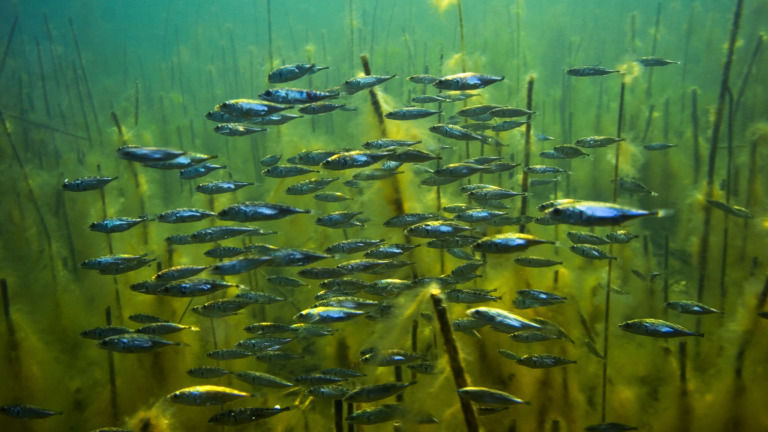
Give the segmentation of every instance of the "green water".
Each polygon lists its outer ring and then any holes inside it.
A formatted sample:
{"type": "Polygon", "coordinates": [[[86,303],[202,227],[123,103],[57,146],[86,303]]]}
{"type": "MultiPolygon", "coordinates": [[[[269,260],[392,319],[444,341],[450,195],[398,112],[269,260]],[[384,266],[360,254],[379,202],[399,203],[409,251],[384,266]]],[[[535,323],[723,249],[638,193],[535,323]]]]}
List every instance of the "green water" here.
{"type": "MultiPolygon", "coordinates": [[[[403,393],[402,405],[411,413],[430,412],[440,423],[420,426],[411,416],[357,430],[466,430],[465,420],[428,287],[407,291],[392,299],[358,294],[393,306],[387,317],[335,323],[333,336],[295,339],[282,350],[305,356],[302,360],[268,365],[249,358],[215,363],[204,354],[251,336],[242,330],[248,324],[268,321],[293,324],[293,316],[314,304],[319,281],[306,279],[307,287],[278,289],[264,280],[273,274],[296,277],[297,267],[264,267],[225,280],[287,299],[280,303],[250,306],[235,316],[211,320],[187,311],[188,299],[138,294],[128,287],[174,265],[215,265],[202,253],[215,244],[169,246],[164,238],[216,225],[246,225],[215,220],[173,225],[152,221],[110,236],[87,229],[106,216],[138,217],[183,207],[217,210],[242,201],[268,201],[312,210],[285,219],[251,224],[279,234],[224,240],[221,245],[242,247],[253,242],[319,251],[347,237],[425,244],[381,223],[402,212],[440,212],[441,206],[468,202],[457,188],[468,183],[486,183],[521,191],[522,166],[508,173],[475,176],[438,188],[419,185],[426,175],[406,163],[394,179],[364,183],[359,190],[341,185],[359,170],[321,171],[316,176],[341,178],[323,191],[342,192],[354,199],[333,204],[285,194],[285,187],[316,175],[279,179],[264,177],[259,160],[274,153],[286,158],[310,149],[360,150],[362,142],[383,137],[424,141],[415,147],[441,155],[441,166],[485,154],[522,164],[526,145],[525,127],[495,135],[504,146],[447,140],[427,131],[432,124],[449,121],[458,109],[482,103],[526,107],[528,87],[532,86],[531,165],[557,165],[570,173],[529,177],[558,179],[554,185],[529,189],[526,214],[540,216],[535,206],[558,197],[613,202],[613,178],[618,156],[618,177],[634,177],[659,196],[618,193],[618,204],[645,209],[666,209],[669,216],[635,220],[620,227],[640,236],[626,245],[600,246],[618,258],[612,262],[587,260],[568,251],[567,230],[591,231],[586,227],[527,224],[524,231],[553,242],[516,254],[475,256],[487,262],[463,288],[497,289],[498,302],[470,305],[447,303],[450,319],[462,318],[471,307],[486,306],[556,322],[574,339],[522,344],[486,327],[476,335],[454,334],[469,385],[499,389],[531,402],[479,419],[480,430],[575,431],[603,421],[625,423],[643,431],[768,430],[764,333],[768,323],[756,314],[765,309],[767,226],[765,196],[768,153],[764,75],[768,61],[760,45],[768,1],[746,0],[728,83],[734,104],[726,97],[712,170],[710,149],[735,2],[639,2],[551,1],[545,2],[463,1],[464,56],[456,2],[336,1],[151,2],[5,2],[0,5],[0,109],[6,122],[0,133],[0,159],[4,167],[0,269],[8,294],[0,335],[0,404],[31,404],[64,413],[40,421],[0,417],[0,429],[17,431],[90,430],[113,425],[136,431],[218,430],[206,421],[222,408],[171,404],[165,397],[182,388],[210,383],[252,393],[254,397],[226,404],[224,408],[290,406],[292,410],[235,430],[334,430],[334,402],[309,397],[299,385],[290,389],[254,388],[229,376],[210,380],[193,379],[184,372],[198,365],[266,372],[288,380],[330,367],[354,368],[367,376],[343,383],[348,388],[394,381],[394,368],[360,364],[363,348],[414,350],[437,365],[434,375],[416,375],[402,367],[402,381],[418,380],[403,393]],[[406,76],[425,73],[442,76],[468,71],[506,77],[465,102],[442,103],[440,116],[405,122],[378,119],[368,91],[330,101],[357,108],[297,120],[248,137],[218,136],[204,114],[228,99],[252,98],[272,86],[327,90],[363,73],[360,55],[367,55],[373,75],[398,75],[374,90],[384,113],[407,106],[412,96],[437,93],[436,88],[408,83],[406,76]],[[182,344],[146,354],[114,354],[114,386],[110,385],[109,354],[78,333],[104,324],[107,307],[113,324],[137,328],[126,316],[143,312],[201,328],[166,336],[182,344]],[[210,162],[228,166],[200,180],[180,180],[176,171],[155,170],[118,158],[115,149],[122,144],[173,148],[219,156],[210,162]],[[590,158],[547,160],[537,154],[586,136],[617,136],[622,83],[624,94],[621,144],[586,150],[590,158]],[[659,318],[705,334],[703,338],[656,339],[623,332],[617,324],[636,318],[659,318]],[[114,252],[157,258],[149,267],[113,277],[80,268],[80,261],[114,252]],[[286,84],[268,85],[266,75],[277,66],[303,61],[331,68],[286,84]],[[522,355],[548,352],[578,362],[551,369],[529,369],[497,354],[500,348],[522,355]],[[522,310],[514,308],[516,290],[541,289],[569,298],[559,305],[522,310]],[[341,210],[361,211],[362,227],[339,230],[316,226],[315,218],[341,210]],[[96,175],[120,177],[100,192],[63,192],[63,180],[96,175]],[[195,184],[229,179],[256,183],[237,192],[210,197],[194,191],[195,184]],[[664,300],[697,300],[726,313],[696,317],[665,309],[664,300]],[[624,73],[582,78],[565,75],[569,67],[598,64],[624,73]],[[742,220],[706,205],[706,197],[748,209],[755,217],[742,220]],[[518,266],[511,259],[528,254],[564,262],[558,266],[537,269],[518,266]],[[682,63],[645,69],[633,60],[653,55],[682,63]],[[641,146],[661,141],[678,147],[650,153],[641,146]],[[536,141],[534,134],[552,135],[554,141],[536,141]]],[[[382,275],[354,274],[365,281],[441,276],[464,262],[424,245],[402,257],[414,264],[382,275]]],[[[521,230],[519,226],[473,225],[477,237],[521,230]]],[[[362,254],[324,259],[313,266],[331,267],[362,254]]],[[[194,300],[192,306],[237,293],[232,289],[194,300]]],[[[508,200],[510,216],[521,215],[521,197],[508,200]]],[[[391,398],[354,406],[358,410],[396,401],[391,398]]],[[[596,226],[594,233],[603,236],[614,228],[596,226]]]]}

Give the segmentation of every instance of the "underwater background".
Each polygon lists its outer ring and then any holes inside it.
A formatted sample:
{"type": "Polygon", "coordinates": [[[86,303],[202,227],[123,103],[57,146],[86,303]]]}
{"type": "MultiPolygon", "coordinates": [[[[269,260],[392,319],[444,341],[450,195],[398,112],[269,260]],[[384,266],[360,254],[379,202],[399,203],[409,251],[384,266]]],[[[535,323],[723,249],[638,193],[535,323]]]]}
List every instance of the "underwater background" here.
{"type": "MultiPolygon", "coordinates": [[[[4,170],[0,262],[4,315],[0,325],[0,405],[25,404],[63,413],[42,419],[19,419],[0,414],[0,429],[11,431],[87,431],[111,426],[136,431],[220,430],[207,420],[224,408],[290,406],[277,416],[229,429],[284,431],[349,430],[402,430],[573,431],[612,421],[647,431],[768,431],[768,358],[766,308],[768,257],[768,139],[765,37],[768,2],[761,0],[713,1],[409,1],[399,0],[114,2],[29,0],[0,2],[0,157],[4,170]],[[330,325],[333,334],[317,337],[295,336],[283,350],[303,357],[266,364],[251,358],[216,361],[205,355],[251,336],[242,328],[260,322],[295,324],[294,315],[314,305],[319,280],[296,276],[301,267],[262,267],[223,279],[284,301],[251,305],[232,316],[208,319],[187,309],[236,294],[235,288],[191,299],[143,294],[129,288],[168,268],[181,265],[214,266],[222,261],[203,254],[215,245],[245,247],[255,243],[320,252],[342,240],[360,238],[421,245],[400,258],[411,264],[384,273],[353,275],[368,283],[381,279],[418,280],[447,274],[466,262],[383,222],[402,213],[437,213],[453,219],[443,206],[470,203],[458,186],[487,183],[527,194],[506,201],[508,216],[543,216],[536,206],[563,197],[664,212],[615,227],[465,224],[477,238],[523,231],[552,243],[514,254],[473,254],[485,263],[457,286],[492,291],[498,298],[482,304],[447,303],[436,282],[387,296],[361,292],[354,295],[380,303],[365,316],[330,325]],[[369,90],[328,99],[349,109],[300,118],[249,136],[222,136],[204,115],[226,100],[253,99],[270,88],[331,89],[364,74],[363,55],[373,75],[397,76],[369,90]],[[247,384],[229,374],[213,379],[195,379],[185,372],[199,366],[268,373],[288,381],[329,368],[351,368],[366,375],[336,385],[345,389],[396,381],[417,381],[397,397],[407,415],[375,425],[355,426],[343,420],[350,413],[396,401],[349,404],[307,394],[307,384],[277,389],[247,384]],[[360,151],[364,142],[384,138],[423,141],[415,147],[442,157],[437,161],[404,164],[392,178],[345,185],[358,169],[318,172],[295,178],[267,177],[261,159],[282,154],[281,163],[305,150],[360,151]],[[244,224],[211,219],[171,225],[150,219],[123,233],[105,234],[89,230],[89,224],[110,217],[154,216],[172,209],[195,208],[216,212],[245,200],[278,203],[312,211],[278,220],[244,224]],[[178,345],[138,354],[105,351],[79,333],[105,324],[138,328],[127,316],[140,312],[195,327],[166,337],[178,345]],[[502,309],[527,319],[542,318],[558,324],[567,335],[543,342],[519,343],[488,327],[461,333],[441,326],[435,303],[444,303],[449,319],[467,318],[466,311],[477,306],[502,309]],[[410,121],[387,120],[380,115],[411,105],[413,96],[439,94],[434,86],[411,83],[405,78],[419,73],[441,77],[466,72],[505,77],[468,100],[418,106],[442,111],[439,115],[410,121]],[[479,104],[532,108],[529,125],[505,132],[485,131],[497,140],[465,142],[440,137],[428,129],[437,123],[468,123],[455,112],[479,104]],[[157,170],[120,158],[115,150],[124,145],[169,148],[218,156],[209,162],[227,166],[199,180],[180,179],[177,170],[157,170]],[[567,172],[524,176],[523,166],[496,174],[477,174],[440,187],[421,185],[429,170],[484,155],[526,165],[552,165],[567,172]],[[490,408],[462,410],[454,366],[459,358],[469,385],[504,391],[527,402],[497,412],[490,408]],[[639,237],[628,243],[600,247],[617,259],[593,260],[569,252],[568,230],[590,231],[601,236],[621,228],[639,237]],[[174,404],[167,395],[198,384],[224,386],[254,395],[222,406],[197,407],[174,404]],[[277,234],[233,238],[214,244],[171,245],[165,238],[217,225],[257,226],[277,234]],[[661,319],[704,335],[671,340],[623,332],[618,324],[635,319],[661,319]],[[111,254],[144,255],[156,262],[114,277],[81,268],[82,261],[111,254]],[[585,149],[590,157],[547,161],[537,153],[592,135],[624,138],[608,148],[585,149]],[[407,351],[432,365],[431,374],[359,361],[370,349],[407,351]],[[322,192],[340,192],[353,199],[333,203],[284,193],[288,186],[315,176],[340,178],[322,192]],[[286,84],[267,83],[269,71],[294,62],[331,67],[286,84]],[[548,353],[576,363],[534,370],[499,354],[499,349],[522,355],[548,353]],[[551,306],[520,309],[514,305],[517,290],[537,289],[568,298],[551,306]],[[73,194],[61,188],[65,180],[90,176],[118,178],[102,189],[73,194]],[[317,218],[336,211],[362,212],[351,227],[335,230],[315,224],[317,218]],[[255,183],[232,193],[204,195],[195,186],[216,179],[255,183]],[[698,301],[724,313],[698,316],[682,314],[664,306],[667,301],[698,301]],[[622,71],[604,76],[576,77],[565,72],[580,65],[622,71]],[[563,263],[544,268],[524,267],[512,259],[529,254],[563,263]],[[614,188],[620,178],[636,180],[650,191],[637,193],[614,188]],[[269,275],[300,279],[307,285],[289,288],[267,282],[269,275]],[[635,60],[652,55],[680,63],[646,68],[635,60]],[[677,145],[659,152],[644,149],[652,142],[677,145]],[[458,345],[458,356],[446,354],[446,339],[458,345]],[[426,412],[438,423],[420,422],[426,412]],[[551,179],[536,187],[531,179],[551,179]]],[[[332,267],[363,255],[333,255],[311,266],[332,267]]],[[[222,278],[207,271],[196,277],[222,278]]]]}

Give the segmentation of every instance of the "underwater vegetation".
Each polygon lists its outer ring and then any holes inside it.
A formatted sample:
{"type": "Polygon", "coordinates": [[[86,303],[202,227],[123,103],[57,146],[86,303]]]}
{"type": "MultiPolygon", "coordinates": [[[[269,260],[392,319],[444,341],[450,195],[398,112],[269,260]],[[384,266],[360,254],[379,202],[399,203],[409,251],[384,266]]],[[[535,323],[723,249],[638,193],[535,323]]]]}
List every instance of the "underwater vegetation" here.
{"type": "Polygon", "coordinates": [[[2,193],[0,429],[13,431],[418,430],[461,431],[768,431],[764,333],[768,332],[768,203],[768,140],[764,1],[692,2],[356,1],[147,2],[35,1],[0,4],[0,153],[6,180],[2,193]]]}

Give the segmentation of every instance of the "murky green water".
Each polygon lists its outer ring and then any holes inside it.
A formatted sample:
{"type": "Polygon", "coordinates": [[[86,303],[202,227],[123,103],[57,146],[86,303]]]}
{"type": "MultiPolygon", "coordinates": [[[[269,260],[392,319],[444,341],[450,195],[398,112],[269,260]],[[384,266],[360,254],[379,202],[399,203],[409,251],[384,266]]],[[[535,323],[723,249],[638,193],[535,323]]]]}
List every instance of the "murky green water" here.
{"type": "MultiPolygon", "coordinates": [[[[248,306],[231,317],[209,319],[187,309],[238,294],[236,287],[194,299],[142,294],[128,288],[171,266],[221,264],[202,253],[216,246],[247,247],[255,243],[320,252],[343,239],[361,238],[422,245],[400,257],[410,265],[381,273],[347,275],[369,283],[383,279],[415,280],[446,275],[465,262],[383,222],[397,214],[435,212],[452,219],[442,206],[470,203],[459,186],[482,183],[528,193],[503,201],[508,216],[544,216],[535,207],[550,200],[566,198],[613,202],[615,178],[633,179],[658,195],[615,190],[618,205],[665,212],[616,227],[526,224],[523,231],[550,242],[520,253],[473,255],[484,263],[471,281],[454,281],[457,288],[493,290],[498,301],[475,304],[447,303],[447,315],[454,321],[476,306],[498,308],[528,319],[542,318],[558,324],[569,335],[545,342],[520,343],[486,325],[475,333],[452,333],[469,385],[501,390],[531,403],[478,417],[480,430],[575,431],[600,422],[621,422],[643,431],[758,430],[768,429],[764,334],[768,325],[757,313],[766,310],[766,152],[764,23],[768,2],[746,0],[721,115],[716,114],[735,2],[462,2],[463,36],[456,2],[348,1],[318,2],[17,2],[1,5],[2,62],[0,66],[0,153],[4,166],[0,276],[4,281],[0,405],[28,404],[64,413],[35,421],[0,416],[3,431],[92,430],[113,425],[136,431],[218,430],[207,420],[219,411],[247,407],[291,407],[288,412],[238,428],[250,430],[343,430],[348,405],[309,396],[306,385],[279,389],[248,385],[229,375],[207,380],[190,377],[185,371],[199,366],[268,373],[289,381],[333,367],[352,368],[366,375],[334,385],[348,389],[394,381],[418,381],[396,398],[351,406],[355,411],[400,402],[399,418],[357,430],[466,430],[467,426],[432,298],[438,287],[427,283],[386,297],[360,291],[353,295],[382,304],[353,320],[330,324],[332,335],[311,337],[294,332],[282,351],[303,357],[271,364],[248,358],[216,362],[205,354],[253,336],[242,329],[256,322],[296,323],[293,316],[315,304],[320,280],[297,277],[300,267],[265,266],[223,279],[285,300],[248,306]],[[364,73],[360,55],[366,55],[373,75],[398,75],[375,89],[324,101],[346,105],[345,110],[300,118],[247,137],[227,137],[216,133],[204,114],[228,99],[255,98],[269,88],[331,89],[364,73]],[[362,151],[361,143],[384,137],[423,142],[413,147],[441,156],[440,162],[405,163],[393,178],[346,185],[360,169],[334,171],[315,166],[319,172],[287,179],[264,176],[261,158],[282,154],[280,165],[303,150],[362,151]],[[277,220],[244,224],[210,219],[171,225],[150,220],[124,232],[106,235],[87,228],[106,217],[138,217],[186,207],[215,211],[246,201],[267,201],[312,211],[277,220]],[[445,76],[468,71],[505,77],[466,101],[419,105],[442,113],[412,122],[381,119],[371,99],[374,93],[383,114],[408,106],[413,96],[439,94],[433,86],[412,84],[405,77],[418,74],[445,76]],[[139,328],[127,317],[140,312],[198,328],[162,337],[177,344],[144,354],[107,353],[79,332],[107,324],[139,328]],[[504,132],[487,131],[486,144],[445,139],[428,130],[437,123],[471,123],[455,112],[481,103],[524,108],[531,97],[531,125],[504,132]],[[122,145],[169,148],[218,156],[209,162],[227,166],[197,180],[180,180],[177,170],[157,170],[119,158],[114,149],[122,145]],[[528,145],[531,165],[556,165],[568,173],[523,176],[523,166],[501,173],[482,173],[439,187],[420,185],[433,169],[483,155],[523,164],[528,145]],[[166,395],[196,385],[221,385],[254,395],[222,406],[196,407],[173,404],[166,395]],[[568,231],[586,231],[602,236],[621,228],[639,237],[628,243],[597,246],[616,260],[590,260],[569,251],[568,231]],[[165,238],[220,225],[255,226],[278,234],[233,238],[217,243],[170,245],[165,238]],[[433,374],[360,362],[369,347],[415,353],[436,366],[433,374]],[[618,323],[648,317],[672,322],[705,336],[668,339],[645,337],[620,330],[618,323]],[[156,261],[138,270],[113,276],[80,268],[81,261],[110,254],[146,255],[156,261]],[[551,160],[537,154],[588,136],[619,136],[625,140],[604,148],[583,149],[590,157],[551,160]],[[284,192],[288,186],[313,177],[340,177],[321,192],[341,192],[353,199],[334,204],[284,192]],[[267,84],[268,72],[292,62],[331,67],[287,84],[267,84]],[[500,348],[518,355],[550,353],[577,363],[546,369],[530,369],[498,354],[500,348]],[[568,297],[564,303],[528,309],[515,308],[516,290],[537,289],[568,297]],[[87,176],[119,177],[103,189],[79,193],[62,191],[63,180],[87,176]],[[209,196],[194,191],[197,184],[217,179],[255,183],[236,192],[209,196]],[[665,301],[696,300],[725,313],[689,316],[666,308],[665,301]],[[348,229],[317,226],[315,219],[335,211],[362,212],[348,229]],[[573,77],[564,71],[584,64],[622,71],[599,77],[573,77]],[[736,217],[706,204],[710,198],[748,209],[753,218],[736,217]],[[513,258],[533,255],[563,263],[545,268],[522,267],[513,258]],[[662,67],[643,67],[634,60],[650,55],[681,62],[662,67]],[[295,288],[274,286],[267,276],[293,276],[308,285],[295,288]],[[677,147],[651,152],[642,146],[663,141],[677,147]],[[428,412],[439,424],[419,424],[428,412]],[[555,179],[542,187],[531,180],[555,179]],[[555,138],[540,142],[537,133],[555,138]]],[[[476,238],[520,231],[520,225],[464,224],[476,238]]],[[[333,267],[363,254],[329,257],[307,267],[333,267]]],[[[196,277],[221,278],[207,270],[196,277]]]]}

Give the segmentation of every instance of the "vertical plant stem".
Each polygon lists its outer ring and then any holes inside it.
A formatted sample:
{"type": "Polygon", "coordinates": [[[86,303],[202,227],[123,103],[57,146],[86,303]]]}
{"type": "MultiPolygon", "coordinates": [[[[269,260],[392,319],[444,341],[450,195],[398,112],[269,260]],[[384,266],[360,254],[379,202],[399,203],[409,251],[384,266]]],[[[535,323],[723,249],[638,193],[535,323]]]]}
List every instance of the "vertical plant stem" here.
{"type": "MultiPolygon", "coordinates": [[[[108,351],[108,366],[110,389],[110,402],[112,423],[117,424],[119,418],[118,401],[117,394],[118,396],[116,381],[114,358],[114,354],[112,351],[108,351]]],[[[108,305],[105,310],[106,325],[111,327],[112,323],[111,309],[108,305]]]]}
{"type": "MultiPolygon", "coordinates": [[[[441,333],[456,387],[459,389],[470,386],[468,382],[457,345],[453,335],[453,330],[444,304],[438,293],[432,293],[431,298],[441,333]]],[[[460,397],[460,404],[468,432],[475,432],[479,431],[479,427],[475,411],[470,401],[460,397]]]]}
{"type": "Polygon", "coordinates": [[[80,107],[86,131],[86,135],[88,139],[89,148],[94,148],[92,135],[90,130],[90,126],[85,106],[85,102],[83,96],[79,78],[77,68],[73,60],[72,65],[78,97],[80,103],[80,107]]]}
{"type": "Polygon", "coordinates": [[[749,64],[743,78],[740,80],[741,84],[737,93],[734,111],[736,113],[738,113],[746,88],[748,82],[755,63],[758,57],[763,43],[765,39],[765,35],[763,34],[758,35],[758,40],[753,51],[749,64]]]}
{"type": "MultiPolygon", "coordinates": [[[[103,138],[99,124],[100,124],[98,115],[90,86],[81,51],[77,36],[73,24],[71,17],[68,19],[75,46],[86,91],[91,109],[95,122],[95,126],[96,132],[99,138],[99,142],[103,144],[103,138]]],[[[76,70],[74,74],[78,74],[76,70]]]]}
{"type": "MultiPolygon", "coordinates": [[[[724,64],[720,90],[714,118],[712,136],[710,145],[705,198],[714,199],[714,181],[717,150],[725,105],[725,100],[729,86],[730,75],[742,12],[743,0],[737,0],[726,57],[724,64]]],[[[701,301],[704,295],[709,244],[708,238],[711,222],[711,206],[704,206],[704,219],[701,239],[702,243],[699,249],[698,267],[699,271],[697,300],[701,301]]]]}
{"type": "Polygon", "coordinates": [[[139,81],[135,79],[135,96],[134,119],[134,126],[138,126],[139,118],[140,94],[140,90],[139,81]]]}
{"type": "MultiPolygon", "coordinates": [[[[652,56],[656,56],[656,50],[658,39],[658,35],[660,24],[662,3],[658,3],[657,10],[654,32],[653,33],[653,38],[651,54],[652,56]]],[[[648,84],[646,88],[646,98],[650,99],[652,95],[652,87],[654,67],[649,68],[649,73],[648,84]]]]}
{"type": "Polygon", "coordinates": [[[461,0],[458,0],[457,3],[458,9],[458,14],[460,34],[461,47],[462,59],[462,72],[467,72],[466,54],[465,39],[462,4],[461,0]]]}
{"type": "MultiPolygon", "coordinates": [[[[530,165],[531,151],[531,139],[532,125],[531,127],[532,114],[529,114],[526,119],[528,122],[525,126],[525,138],[523,162],[523,167],[527,167],[530,165]]],[[[520,216],[525,216],[527,213],[528,198],[527,194],[529,189],[529,175],[527,171],[523,170],[521,183],[521,191],[524,195],[522,195],[520,216]]],[[[528,79],[526,109],[532,112],[533,102],[534,78],[531,74],[528,79]]],[[[519,230],[520,233],[524,233],[526,225],[521,223],[519,230]]]]}
{"type": "Polygon", "coordinates": [[[45,74],[40,45],[38,38],[35,38],[36,51],[37,57],[41,83],[44,99],[44,103],[46,111],[47,118],[51,119],[51,113],[48,94],[46,83],[45,74]]]}
{"type": "Polygon", "coordinates": [[[692,96],[692,105],[691,109],[692,123],[692,142],[693,178],[694,184],[699,182],[701,169],[700,152],[699,146],[700,142],[699,138],[698,115],[698,90],[694,87],[691,92],[692,96]]]}
{"type": "MultiPolygon", "coordinates": [[[[607,400],[609,339],[610,329],[610,308],[613,260],[609,260],[608,267],[607,280],[605,290],[605,305],[603,345],[603,358],[602,380],[601,417],[601,422],[606,422],[607,400]]],[[[618,187],[618,176],[620,164],[620,149],[621,141],[616,144],[612,203],[617,201],[618,187]]],[[[625,88],[626,84],[622,80],[620,93],[619,108],[616,137],[621,139],[623,118],[625,88]]],[[[613,254],[613,245],[609,245],[609,254],[613,254]]]]}
{"type": "Polygon", "coordinates": [[[15,32],[19,17],[16,15],[13,22],[7,39],[4,47],[3,52],[2,58],[0,58],[0,77],[2,75],[8,54],[10,46],[12,42],[15,32]]]}

